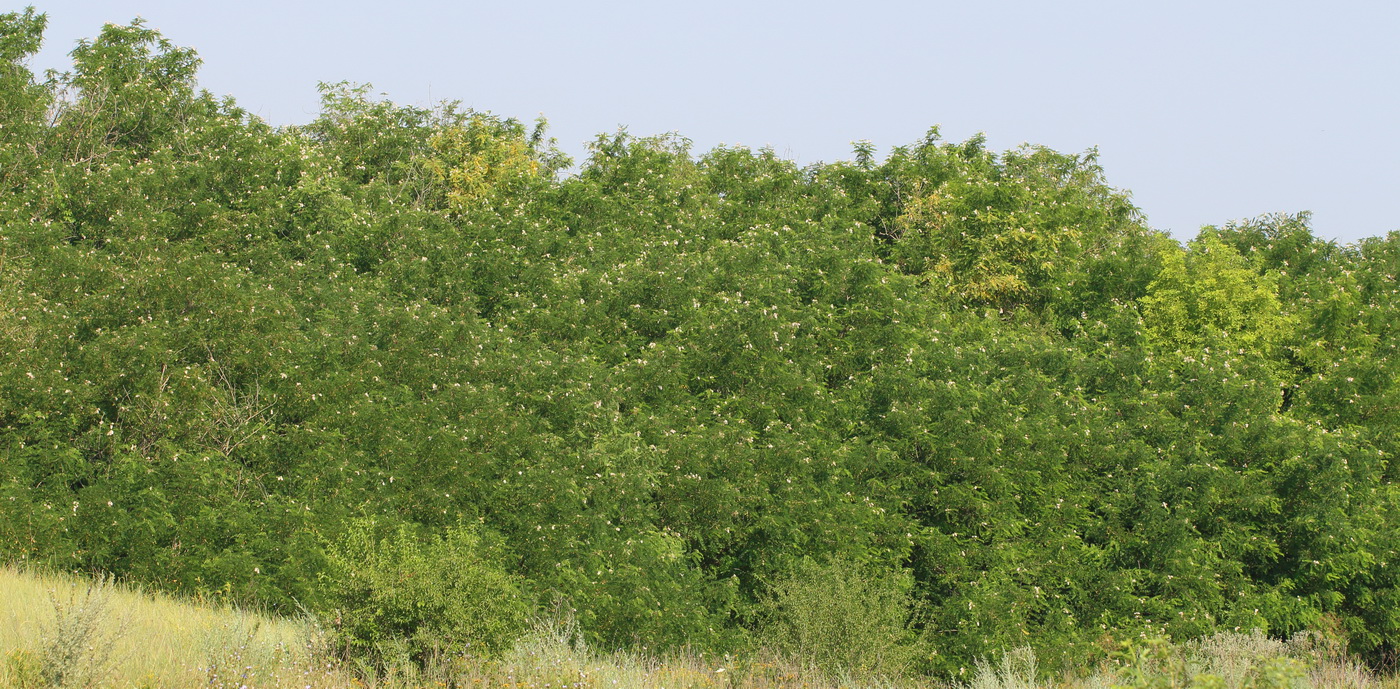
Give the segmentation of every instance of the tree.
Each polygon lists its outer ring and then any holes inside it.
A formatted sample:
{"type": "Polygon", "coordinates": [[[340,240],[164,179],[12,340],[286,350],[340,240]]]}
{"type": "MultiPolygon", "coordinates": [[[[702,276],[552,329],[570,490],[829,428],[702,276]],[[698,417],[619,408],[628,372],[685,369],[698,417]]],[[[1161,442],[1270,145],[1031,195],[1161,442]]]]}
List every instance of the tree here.
{"type": "Polygon", "coordinates": [[[1272,363],[1271,368],[1281,376],[1286,372],[1280,359],[1281,349],[1296,327],[1295,319],[1286,313],[1277,295],[1277,277],[1257,274],[1234,248],[1213,235],[1205,235],[1190,244],[1189,250],[1165,254],[1161,271],[1140,301],[1149,345],[1160,352],[1180,351],[1193,352],[1211,345],[1243,349],[1272,363]]]}
{"type": "Polygon", "coordinates": [[[985,150],[979,137],[959,145],[939,144],[932,137],[913,151],[896,151],[888,165],[899,164],[907,171],[896,175],[903,200],[889,232],[891,257],[906,272],[919,275],[956,300],[1005,308],[1021,305],[1062,310],[1069,304],[1081,304],[1095,274],[1107,268],[1128,281],[1095,299],[1104,303],[1126,291],[1131,297],[1136,281],[1117,264],[1144,253],[1143,240],[1150,236],[1126,194],[1107,186],[1093,150],[1081,155],[1064,155],[1043,147],[1027,146],[1000,156],[985,150]]]}

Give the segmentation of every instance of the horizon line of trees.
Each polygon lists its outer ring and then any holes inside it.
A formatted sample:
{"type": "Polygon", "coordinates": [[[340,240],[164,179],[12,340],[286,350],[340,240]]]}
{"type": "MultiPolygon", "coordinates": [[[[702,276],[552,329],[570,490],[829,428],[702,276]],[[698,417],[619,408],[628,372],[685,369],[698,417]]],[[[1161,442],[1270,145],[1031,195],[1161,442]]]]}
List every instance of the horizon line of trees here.
{"type": "Polygon", "coordinates": [[[1084,662],[1140,635],[1194,638],[1224,629],[1321,630],[1378,663],[1400,642],[1395,466],[1400,408],[1396,347],[1400,233],[1343,246],[1312,235],[1305,212],[1208,227],[1184,245],[1151,228],[1124,192],[1109,185],[1094,155],[943,141],[936,130],[880,160],[860,146],[851,160],[800,167],[770,151],[727,146],[696,154],[681,136],[599,135],[578,167],[535,125],[453,105],[402,107],[349,83],[323,86],[321,115],[307,126],[273,127],[197,87],[198,57],[136,21],[77,44],[72,72],[37,77],[25,65],[41,44],[45,18],[32,9],[0,16],[0,557],[68,570],[106,572],[161,588],[289,611],[308,605],[360,649],[397,639],[418,648],[496,649],[551,605],[571,611],[590,641],[607,647],[824,649],[827,664],[890,663],[928,673],[953,673],[994,652],[1030,643],[1048,664],[1084,662]]]}

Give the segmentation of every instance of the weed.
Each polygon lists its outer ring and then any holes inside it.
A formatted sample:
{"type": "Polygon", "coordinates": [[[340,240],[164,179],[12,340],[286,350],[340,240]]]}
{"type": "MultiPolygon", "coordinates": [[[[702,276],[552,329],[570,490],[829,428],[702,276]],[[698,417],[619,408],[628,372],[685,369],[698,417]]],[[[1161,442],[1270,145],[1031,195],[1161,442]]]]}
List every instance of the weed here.
{"type": "Polygon", "coordinates": [[[122,629],[103,629],[110,602],[112,583],[106,576],[99,576],[86,586],[80,594],[76,586],[69,589],[66,595],[60,595],[56,589],[50,591],[50,599],[53,609],[53,617],[41,633],[41,647],[38,657],[39,674],[46,686],[61,687],[87,687],[101,685],[110,670],[113,649],[122,629]]]}
{"type": "Polygon", "coordinates": [[[995,665],[985,658],[977,658],[975,674],[967,689],[1036,689],[1039,669],[1035,650],[1027,645],[1004,653],[995,665]]]}

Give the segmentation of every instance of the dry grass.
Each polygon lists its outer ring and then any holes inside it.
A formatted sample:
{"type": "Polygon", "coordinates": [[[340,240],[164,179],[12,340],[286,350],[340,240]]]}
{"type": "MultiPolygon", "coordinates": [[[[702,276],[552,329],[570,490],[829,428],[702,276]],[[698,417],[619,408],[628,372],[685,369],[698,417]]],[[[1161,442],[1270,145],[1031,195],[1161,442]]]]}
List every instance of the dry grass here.
{"type": "Polygon", "coordinates": [[[143,592],[127,586],[0,567],[0,689],[58,686],[153,687],[260,687],[328,689],[422,687],[511,687],[515,689],[582,687],[627,689],[684,688],[820,689],[829,687],[873,685],[825,676],[778,659],[747,660],[685,653],[656,657],[627,653],[602,653],[589,648],[569,621],[541,623],[498,659],[442,658],[422,669],[403,661],[378,674],[331,659],[317,627],[309,621],[281,619],[225,607],[214,607],[143,592]],[[65,670],[57,682],[51,671],[56,665],[65,670]]]}
{"type": "Polygon", "coordinates": [[[79,687],[259,687],[327,689],[425,687],[510,687],[516,689],[610,688],[621,689],[819,689],[841,687],[938,687],[942,689],[1131,689],[1132,685],[1186,689],[1400,689],[1400,680],[1377,677],[1316,635],[1301,635],[1285,642],[1259,634],[1222,634],[1188,643],[1158,648],[1136,674],[1121,663],[1063,678],[1044,678],[1031,648],[1014,649],[996,659],[980,662],[969,682],[960,685],[913,677],[887,682],[878,679],[828,676],[776,655],[751,658],[684,653],[658,657],[590,649],[569,620],[542,622],[497,659],[441,658],[422,669],[409,662],[391,663],[387,672],[373,673],[331,659],[319,630],[311,621],[281,619],[229,608],[196,604],[109,583],[0,568],[0,688],[79,687]],[[1264,673],[1280,667],[1292,670],[1286,686],[1266,680],[1264,673]]]}
{"type": "Polygon", "coordinates": [[[88,582],[66,576],[20,572],[10,567],[0,570],[0,687],[55,686],[127,686],[132,687],[243,686],[302,687],[343,686],[344,674],[318,666],[318,635],[314,625],[227,608],[196,605],[102,581],[88,582]]]}
{"type": "Polygon", "coordinates": [[[1400,689],[1400,677],[1379,676],[1349,656],[1337,643],[1314,633],[1301,633],[1286,641],[1271,638],[1257,630],[1249,633],[1222,633],[1185,643],[1148,645],[1131,653],[1133,661],[1121,657],[1096,669],[1049,681],[1038,673],[1036,654],[1029,646],[1011,650],[995,661],[979,661],[973,679],[960,689],[1036,689],[1041,686],[1062,689],[1400,689]]]}

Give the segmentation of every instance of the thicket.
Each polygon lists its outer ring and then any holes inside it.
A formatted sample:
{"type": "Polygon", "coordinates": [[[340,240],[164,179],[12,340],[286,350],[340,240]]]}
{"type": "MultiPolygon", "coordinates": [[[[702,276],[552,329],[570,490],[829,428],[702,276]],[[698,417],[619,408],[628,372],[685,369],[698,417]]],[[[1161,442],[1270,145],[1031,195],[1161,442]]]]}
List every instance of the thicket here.
{"type": "Polygon", "coordinates": [[[390,637],[428,647],[500,646],[534,609],[567,609],[594,647],[731,649],[769,642],[814,650],[813,661],[952,674],[986,656],[1030,644],[1048,667],[1102,657],[1128,637],[1202,638],[1220,630],[1325,631],[1373,661],[1387,660],[1400,640],[1394,469],[1400,405],[1396,349],[1400,233],[1344,246],[1312,236],[1304,212],[1206,228],[1185,247],[1149,226],[1124,192],[1109,186],[1095,158],[1028,146],[1002,153],[929,135],[879,160],[862,144],[849,161],[800,167],[767,151],[725,146],[697,154],[681,136],[600,135],[576,166],[535,126],[454,105],[403,107],[347,83],[324,86],[322,114],[308,126],[273,127],[196,87],[197,56],[141,24],[111,25],[73,50],[73,71],[36,76],[25,65],[41,43],[45,18],[29,9],[0,16],[0,557],[288,610],[308,605],[363,647],[390,637]],[[868,658],[846,658],[830,614],[869,609],[868,658]],[[450,633],[427,609],[479,627],[450,633]]]}

